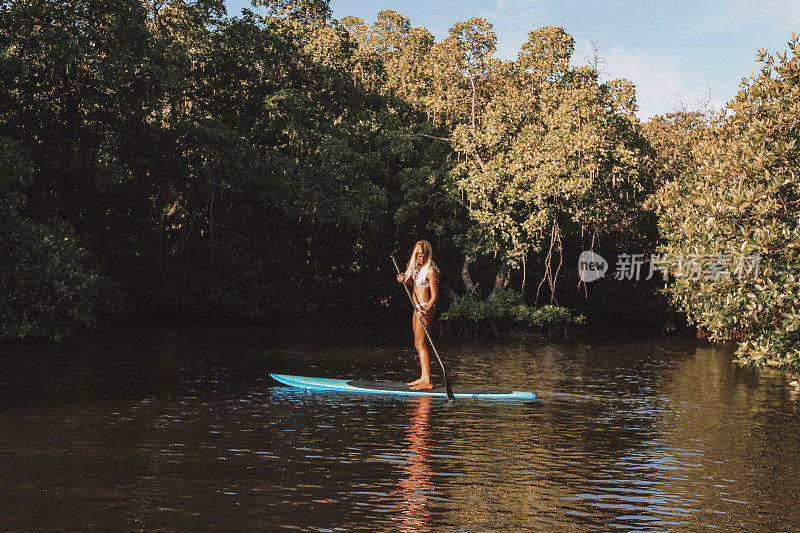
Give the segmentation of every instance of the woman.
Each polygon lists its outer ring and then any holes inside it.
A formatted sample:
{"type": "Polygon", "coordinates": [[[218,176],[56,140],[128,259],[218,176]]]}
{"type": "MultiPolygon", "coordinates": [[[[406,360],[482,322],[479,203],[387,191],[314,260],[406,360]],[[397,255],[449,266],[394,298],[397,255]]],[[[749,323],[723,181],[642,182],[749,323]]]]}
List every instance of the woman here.
{"type": "Polygon", "coordinates": [[[438,295],[438,269],[432,261],[432,248],[428,241],[420,239],[415,245],[405,272],[397,275],[397,281],[413,285],[412,297],[415,307],[412,317],[412,325],[415,347],[419,355],[421,370],[421,377],[414,381],[407,383],[411,390],[429,390],[433,388],[433,384],[430,373],[430,361],[425,332],[420,320],[424,321],[426,328],[430,326],[435,312],[435,305],[438,295]]]}

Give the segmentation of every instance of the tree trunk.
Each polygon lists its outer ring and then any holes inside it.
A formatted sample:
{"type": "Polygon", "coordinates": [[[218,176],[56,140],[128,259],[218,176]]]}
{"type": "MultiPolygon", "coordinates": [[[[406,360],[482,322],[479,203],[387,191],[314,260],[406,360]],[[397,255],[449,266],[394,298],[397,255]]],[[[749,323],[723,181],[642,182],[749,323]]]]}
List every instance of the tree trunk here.
{"type": "Polygon", "coordinates": [[[468,270],[470,261],[471,262],[472,258],[468,255],[465,255],[464,260],[462,267],[461,276],[465,286],[468,295],[471,295],[475,289],[475,285],[472,280],[468,270]]]}
{"type": "Polygon", "coordinates": [[[508,279],[509,275],[509,267],[507,263],[503,263],[499,269],[496,276],[495,281],[494,287],[491,293],[487,299],[487,301],[492,301],[500,294],[507,284],[508,279]]]}
{"type": "Polygon", "coordinates": [[[443,284],[441,286],[451,299],[451,303],[449,307],[448,306],[448,311],[458,304],[460,298],[457,293],[448,286],[443,284]]]}
{"type": "Polygon", "coordinates": [[[474,80],[474,76],[471,70],[468,69],[469,76],[471,84],[472,91],[471,114],[471,123],[473,134],[475,130],[476,96],[476,85],[474,80]]]}

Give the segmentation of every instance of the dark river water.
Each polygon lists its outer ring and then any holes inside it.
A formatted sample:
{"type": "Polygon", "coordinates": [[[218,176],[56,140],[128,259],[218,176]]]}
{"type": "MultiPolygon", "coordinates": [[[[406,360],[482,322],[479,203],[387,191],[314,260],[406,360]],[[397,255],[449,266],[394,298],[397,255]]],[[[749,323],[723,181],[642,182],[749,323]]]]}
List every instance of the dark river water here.
{"type": "Polygon", "coordinates": [[[787,531],[800,529],[800,397],[782,373],[737,368],[731,361],[732,348],[703,346],[688,338],[545,345],[443,338],[438,344],[454,383],[536,391],[540,399],[530,402],[499,402],[323,393],[298,392],[271,381],[268,372],[343,378],[411,380],[419,373],[408,330],[298,329],[136,327],[83,335],[62,345],[0,346],[4,370],[0,379],[0,530],[140,530],[461,531],[581,531],[625,529],[655,531],[787,531]]]}

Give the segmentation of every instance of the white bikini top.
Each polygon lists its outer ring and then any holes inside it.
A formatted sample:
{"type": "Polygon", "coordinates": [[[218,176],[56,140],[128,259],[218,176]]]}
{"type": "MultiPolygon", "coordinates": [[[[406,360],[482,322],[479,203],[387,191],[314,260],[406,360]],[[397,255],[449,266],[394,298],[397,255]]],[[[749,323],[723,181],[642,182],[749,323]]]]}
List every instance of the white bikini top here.
{"type": "Polygon", "coordinates": [[[429,270],[429,265],[425,264],[420,268],[415,266],[412,276],[415,285],[421,287],[429,287],[429,282],[427,277],[429,270]]]}

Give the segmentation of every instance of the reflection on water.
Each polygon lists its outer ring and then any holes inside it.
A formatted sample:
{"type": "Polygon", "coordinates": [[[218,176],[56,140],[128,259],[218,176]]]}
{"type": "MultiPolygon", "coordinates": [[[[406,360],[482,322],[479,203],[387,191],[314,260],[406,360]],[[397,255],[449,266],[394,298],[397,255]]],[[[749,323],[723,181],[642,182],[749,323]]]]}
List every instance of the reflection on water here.
{"type": "Polygon", "coordinates": [[[427,508],[427,494],[434,489],[428,457],[431,452],[429,422],[432,397],[420,397],[409,400],[410,419],[407,430],[407,445],[406,462],[403,466],[404,477],[399,482],[403,498],[401,510],[396,519],[400,524],[400,530],[408,532],[425,532],[430,531],[426,525],[429,520],[430,514],[427,508]]]}
{"type": "Polygon", "coordinates": [[[103,332],[64,344],[0,348],[7,369],[0,382],[0,530],[97,529],[379,531],[579,531],[616,529],[688,531],[709,528],[727,530],[793,530],[800,524],[800,505],[794,496],[800,487],[799,399],[782,374],[741,369],[731,363],[731,349],[702,347],[686,339],[546,346],[443,339],[439,348],[455,383],[537,391],[541,398],[534,402],[516,403],[464,400],[449,404],[439,399],[301,392],[269,381],[267,371],[352,379],[412,379],[418,361],[405,331],[264,331],[244,328],[146,329],[103,332]]]}

